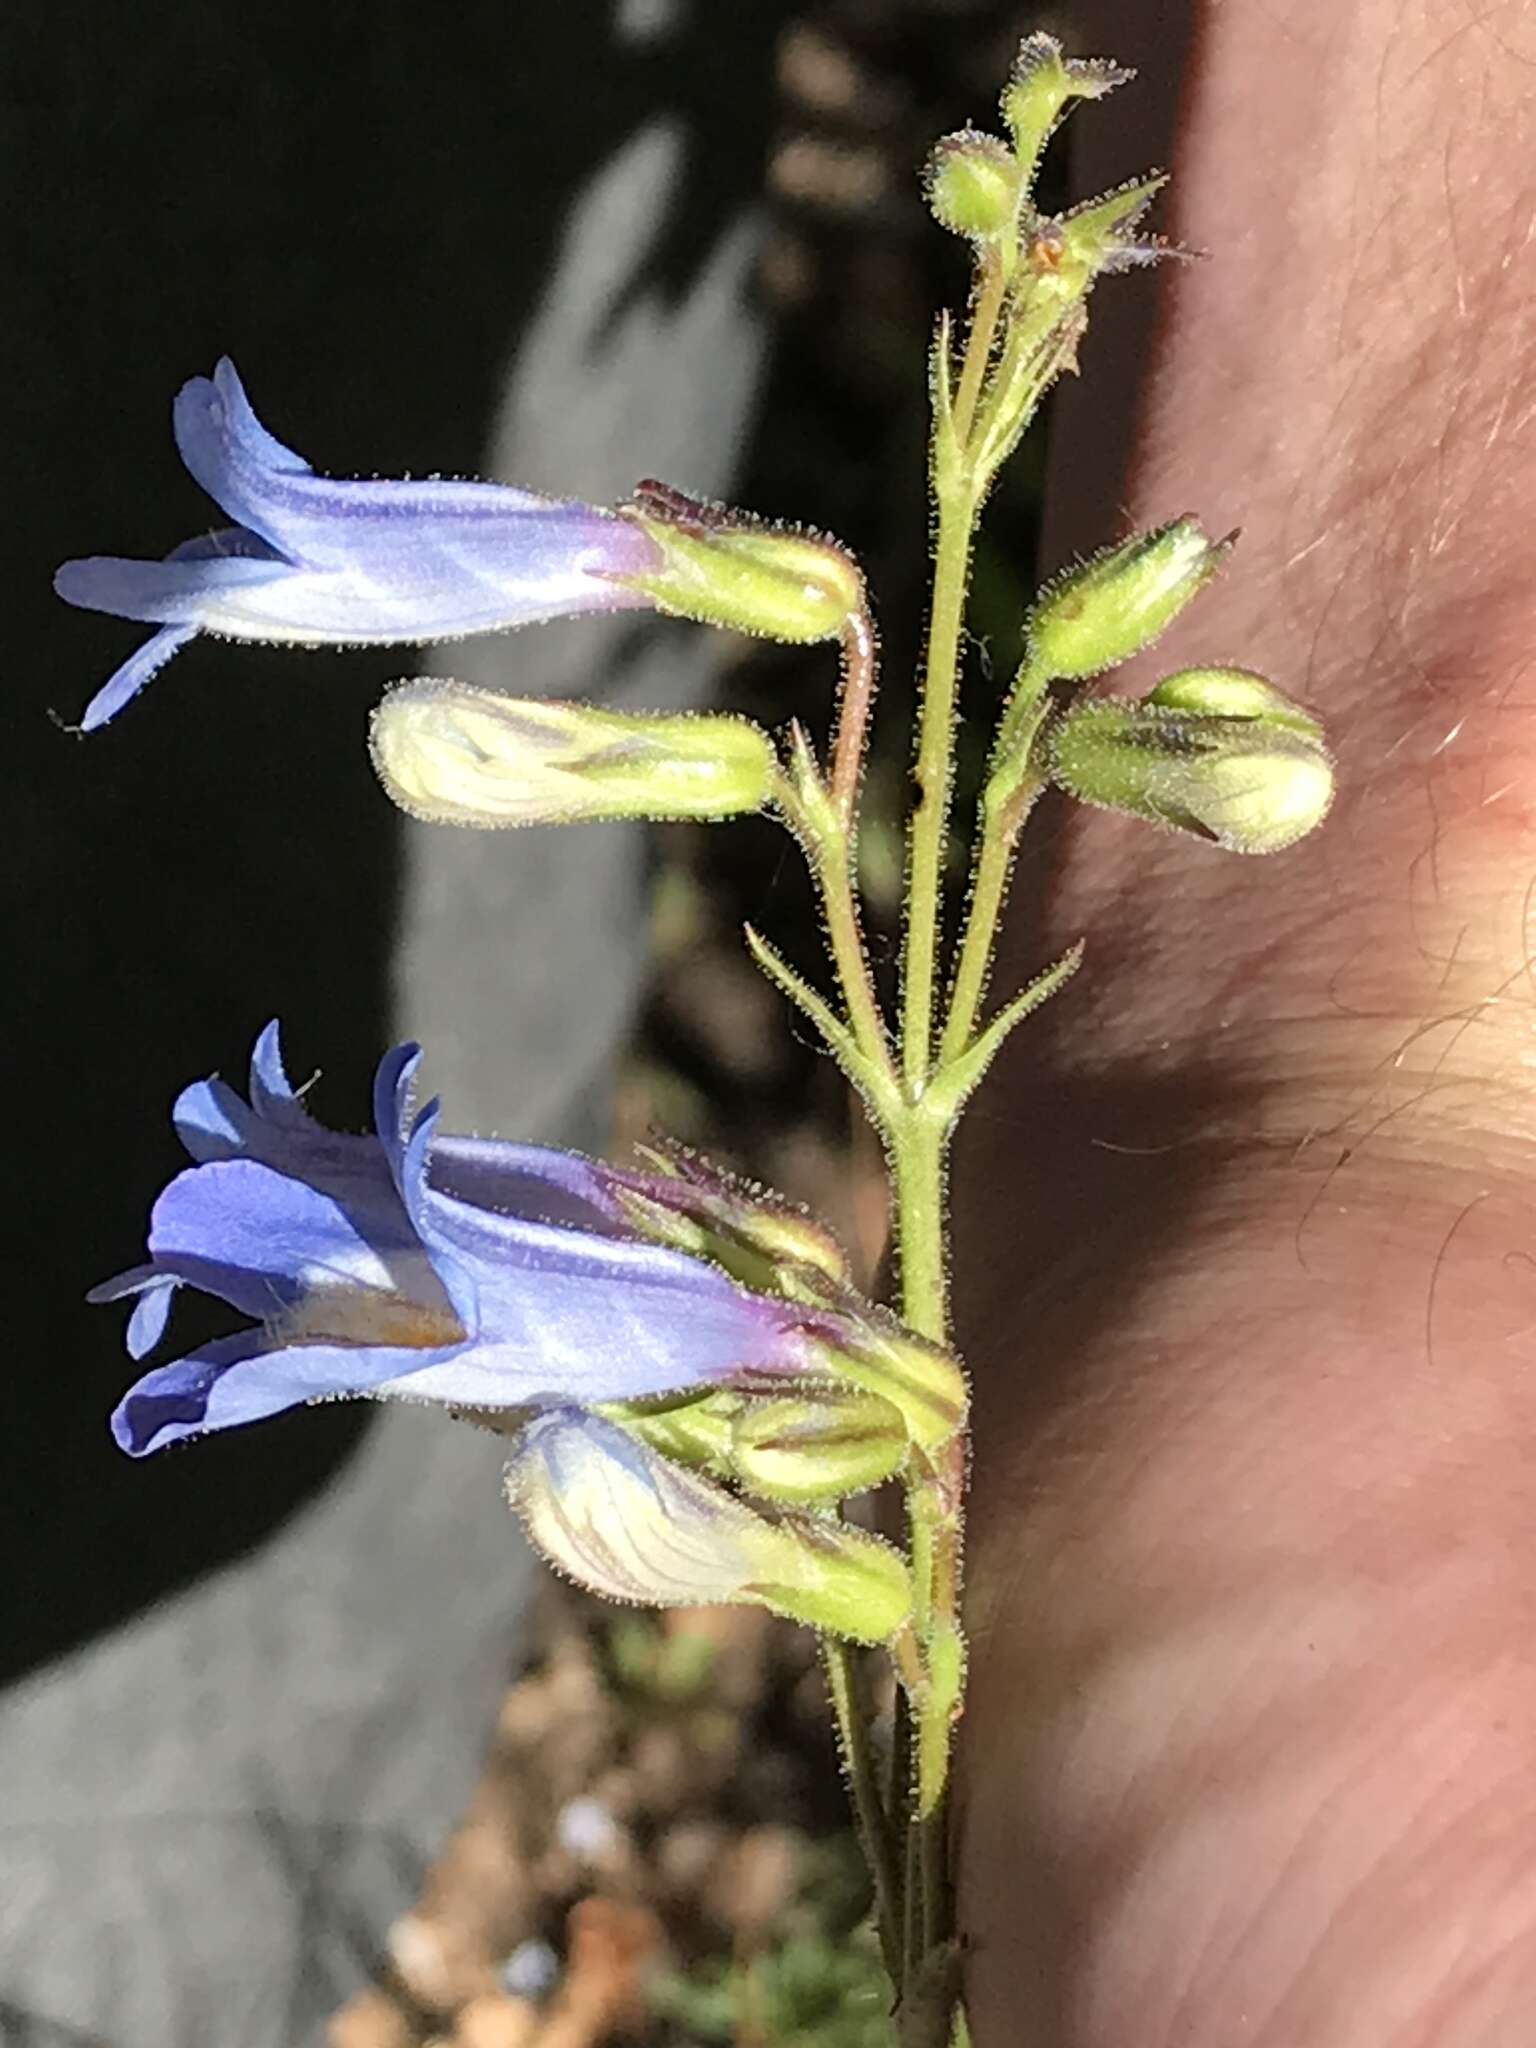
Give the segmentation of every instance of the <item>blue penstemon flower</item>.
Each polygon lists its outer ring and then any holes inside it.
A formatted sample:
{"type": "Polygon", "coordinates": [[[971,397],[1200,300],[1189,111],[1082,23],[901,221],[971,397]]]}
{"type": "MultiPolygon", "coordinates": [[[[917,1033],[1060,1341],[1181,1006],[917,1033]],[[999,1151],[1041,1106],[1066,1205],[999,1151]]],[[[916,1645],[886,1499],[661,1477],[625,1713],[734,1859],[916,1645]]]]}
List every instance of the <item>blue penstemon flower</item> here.
{"type": "Polygon", "coordinates": [[[55,576],[56,593],[74,605],[160,627],[90,700],[77,730],[105,725],[196,634],[312,646],[435,643],[569,615],[646,608],[800,644],[840,638],[864,604],[858,566],[834,542],[695,500],[654,482],[637,485],[633,499],[611,511],[491,483],[440,478],[341,480],[323,477],[261,426],[228,357],[211,377],[189,379],[173,402],[173,433],[186,468],[234,523],[183,544],[161,561],[92,556],[64,563],[55,576]]]}
{"type": "Polygon", "coordinates": [[[436,1134],[437,1104],[409,1113],[418,1050],[403,1045],[379,1064],[373,1137],[333,1134],[313,1120],[285,1074],[275,1024],[256,1041],[248,1102],[217,1078],[191,1085],[175,1103],[174,1124],[195,1164],[175,1177],[153,1207],[146,1263],[92,1289],[93,1301],[133,1298],[127,1349],[141,1360],[164,1339],[175,1292],[192,1286],[252,1318],[251,1326],[143,1373],[111,1419],[116,1441],[133,1456],[324,1398],[371,1396],[437,1404],[491,1423],[513,1438],[507,1492],[548,1557],[595,1591],[654,1603],[749,1598],[794,1613],[821,1615],[833,1580],[846,1633],[882,1635],[906,1593],[893,1577],[894,1552],[862,1534],[794,1515],[771,1521],[705,1473],[674,1462],[623,1420],[663,1398],[742,1388],[750,1399],[829,1387],[846,1357],[854,1380],[883,1373],[901,1398],[906,1349],[873,1317],[866,1328],[846,1292],[810,1283],[798,1299],[746,1287],[711,1260],[640,1236],[634,1223],[635,1188],[662,1185],[549,1149],[436,1134]]]}
{"type": "Polygon", "coordinates": [[[194,376],[178,392],[172,412],[175,441],[188,471],[234,524],[192,540],[159,562],[98,556],[65,562],[54,579],[58,595],[78,606],[160,627],[92,698],[79,729],[93,731],[115,716],[180,648],[200,632],[246,641],[349,645],[437,642],[578,613],[620,610],[653,602],[642,590],[615,579],[645,577],[660,567],[661,550],[642,527],[601,509],[490,483],[449,479],[341,480],[322,477],[260,424],[227,357],[210,378],[194,376]]]}

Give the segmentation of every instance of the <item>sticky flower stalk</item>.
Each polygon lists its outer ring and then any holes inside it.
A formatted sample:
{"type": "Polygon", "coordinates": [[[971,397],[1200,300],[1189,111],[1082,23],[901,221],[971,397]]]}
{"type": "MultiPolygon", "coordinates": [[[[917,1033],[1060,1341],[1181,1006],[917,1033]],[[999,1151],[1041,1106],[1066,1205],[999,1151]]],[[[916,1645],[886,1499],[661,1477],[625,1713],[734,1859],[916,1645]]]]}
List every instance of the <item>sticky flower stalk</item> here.
{"type": "Polygon", "coordinates": [[[902,1881],[896,1858],[896,1840],[890,1816],[881,1796],[869,1724],[860,1711],[854,1688],[852,1661],[847,1645],[828,1635],[821,1639],[822,1656],[842,1754],[859,1831],[874,1886],[877,1929],[886,1968],[894,1983],[900,1984],[903,1966],[902,1881]]]}
{"type": "Polygon", "coordinates": [[[869,721],[878,680],[878,644],[873,620],[866,605],[847,614],[840,638],[842,654],[842,688],[832,755],[831,792],[840,822],[849,841],[848,854],[851,870],[856,850],[857,802],[867,741],[869,721]]]}
{"type": "MultiPolygon", "coordinates": [[[[909,871],[904,940],[902,1043],[903,1071],[909,1095],[918,1096],[928,1073],[941,919],[943,869],[953,775],[953,738],[960,646],[973,539],[984,491],[970,459],[970,443],[979,397],[994,345],[1004,295],[1000,264],[984,256],[965,353],[952,407],[939,406],[935,426],[932,468],[938,527],[929,629],[922,684],[915,776],[919,796],[909,826],[909,871]]],[[[941,359],[938,376],[947,379],[949,364],[941,359]]]]}
{"type": "Polygon", "coordinates": [[[1005,280],[1003,263],[997,250],[989,246],[981,253],[968,345],[953,405],[953,432],[962,445],[968,440],[984,378],[991,359],[1004,300],[1005,280]]]}
{"type": "Polygon", "coordinates": [[[850,1035],[861,1062],[856,1078],[879,1128],[897,1105],[897,1082],[888,1033],[875,990],[863,937],[853,872],[852,836],[806,748],[798,749],[794,773],[781,773],[775,785],[774,801],[802,847],[820,896],[833,963],[846,1007],[850,1035]]]}
{"type": "Polygon", "coordinates": [[[970,1045],[990,969],[994,943],[1006,899],[1017,841],[1041,784],[1023,787],[1000,801],[984,797],[981,806],[981,828],[974,865],[971,898],[949,1010],[940,1047],[940,1070],[959,1058],[970,1045]]]}
{"type": "Polygon", "coordinates": [[[1027,756],[1029,741],[1043,714],[1046,678],[1026,659],[1017,678],[978,808],[970,897],[938,1062],[942,1070],[961,1058],[972,1042],[1006,900],[1018,839],[1045,782],[1024,763],[1010,773],[1013,758],[1027,756]]]}

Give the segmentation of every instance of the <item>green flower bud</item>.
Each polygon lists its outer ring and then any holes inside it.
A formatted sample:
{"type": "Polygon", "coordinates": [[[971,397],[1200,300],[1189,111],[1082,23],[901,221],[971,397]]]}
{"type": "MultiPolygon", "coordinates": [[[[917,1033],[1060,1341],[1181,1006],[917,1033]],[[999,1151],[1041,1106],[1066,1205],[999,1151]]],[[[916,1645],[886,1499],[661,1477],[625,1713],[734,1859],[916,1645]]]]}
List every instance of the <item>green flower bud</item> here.
{"type": "Polygon", "coordinates": [[[673,714],[624,714],[575,703],[516,699],[454,681],[423,678],[403,684],[387,694],[375,713],[370,736],[374,765],[387,791],[402,809],[427,821],[485,828],[635,818],[718,819],[762,810],[768,800],[777,768],[769,736],[743,718],[673,714]]]}
{"type": "Polygon", "coordinates": [[[1253,720],[1270,727],[1296,732],[1321,742],[1325,734],[1319,721],[1257,673],[1229,666],[1184,669],[1161,680],[1143,701],[1147,704],[1186,713],[1253,720]]]}
{"type": "Polygon", "coordinates": [[[824,1517],[787,1515],[768,1531],[774,1541],[761,1543],[760,1574],[745,1596],[788,1618],[833,1635],[867,1643],[889,1641],[909,1619],[912,1607],[911,1579],[905,1563],[893,1547],[881,1539],[824,1517]]]}
{"type": "Polygon", "coordinates": [[[1097,99],[1134,76],[1134,72],[1100,59],[1064,59],[1059,40],[1041,31],[1024,39],[1001,103],[1003,119],[1013,137],[1019,163],[1027,176],[1031,176],[1045,143],[1072,99],[1097,99]]]}
{"type": "Polygon", "coordinates": [[[1254,719],[1191,715],[1163,706],[1107,701],[1079,706],[1064,718],[1053,734],[1051,779],[1078,800],[1138,816],[1238,852],[1257,854],[1279,851],[1321,824],[1331,803],[1334,771],[1327,750],[1311,733],[1254,719]]]}
{"type": "Polygon", "coordinates": [[[989,241],[1010,232],[1016,223],[1020,193],[1018,162],[1003,142],[979,131],[965,130],[943,137],[934,147],[923,176],[929,208],[940,225],[953,232],[980,241],[989,241]]]}
{"type": "Polygon", "coordinates": [[[648,1240],[715,1261],[734,1279],[758,1291],[806,1301],[839,1300],[853,1285],[846,1254],[832,1232],[808,1213],[766,1190],[707,1164],[679,1149],[651,1153],[658,1171],[644,1174],[605,1168],[605,1183],[627,1222],[648,1240]]]}
{"type": "Polygon", "coordinates": [[[810,1347],[816,1364],[830,1376],[880,1396],[900,1412],[911,1442],[930,1452],[947,1442],[962,1424],[968,1403],[968,1388],[963,1370],[953,1354],[913,1334],[886,1311],[867,1305],[840,1346],[818,1341],[810,1347]]]}
{"type": "Polygon", "coordinates": [[[662,612],[783,642],[801,644],[838,638],[849,615],[862,610],[865,600],[862,575],[854,561],[836,542],[809,532],[765,524],[740,513],[695,501],[654,483],[638,485],[635,501],[619,509],[619,516],[642,528],[662,553],[662,567],[647,574],[614,579],[645,593],[662,612]]]}
{"type": "Polygon", "coordinates": [[[743,1397],[731,1392],[714,1391],[702,1397],[697,1394],[594,1405],[593,1411],[618,1425],[670,1461],[693,1469],[729,1473],[731,1466],[731,1449],[734,1421],[743,1397]]]}
{"type": "Polygon", "coordinates": [[[1193,518],[1184,518],[1107,550],[1062,577],[1040,598],[1029,623],[1030,652],[1038,669],[1056,679],[1081,680],[1118,665],[1152,644],[1218,571],[1234,543],[1236,535],[1212,544],[1193,518]]]}
{"type": "Polygon", "coordinates": [[[900,1468],[908,1449],[908,1433],[900,1411],[879,1395],[834,1387],[806,1391],[792,1398],[754,1398],[741,1403],[731,1430],[731,1472],[748,1491],[770,1500],[806,1507],[835,1502],[884,1482],[900,1468]]]}

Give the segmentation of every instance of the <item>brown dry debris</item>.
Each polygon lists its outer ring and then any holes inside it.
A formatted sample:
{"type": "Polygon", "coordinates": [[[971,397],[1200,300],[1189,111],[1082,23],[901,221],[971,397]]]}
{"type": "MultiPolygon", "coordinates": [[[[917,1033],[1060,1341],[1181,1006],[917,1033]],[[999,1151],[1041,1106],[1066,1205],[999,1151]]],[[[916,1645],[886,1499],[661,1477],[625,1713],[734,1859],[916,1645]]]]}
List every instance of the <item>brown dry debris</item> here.
{"type": "Polygon", "coordinates": [[[328,2048],[597,2048],[601,2042],[646,2040],[645,1987],[653,1972],[704,1957],[756,1954],[801,1886],[808,1845],[844,1825],[812,1645],[807,1635],[751,1610],[718,1608],[647,1617],[601,1607],[564,1586],[551,1586],[540,1618],[543,1653],[506,1696],[483,1778],[459,1828],[428,1877],[417,1905],[390,1929],[386,1971],[331,2020],[328,2048]],[[545,1943],[559,1960],[559,1982],[541,2005],[503,1971],[523,1943],[545,1943]]]}

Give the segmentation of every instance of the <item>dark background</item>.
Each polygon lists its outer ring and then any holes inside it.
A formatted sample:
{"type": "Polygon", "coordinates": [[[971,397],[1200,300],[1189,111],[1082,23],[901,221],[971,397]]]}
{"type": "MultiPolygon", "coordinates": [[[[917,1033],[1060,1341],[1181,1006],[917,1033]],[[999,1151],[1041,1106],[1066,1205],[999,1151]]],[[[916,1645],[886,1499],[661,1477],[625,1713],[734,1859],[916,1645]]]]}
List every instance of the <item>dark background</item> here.
{"type": "MultiPolygon", "coordinates": [[[[755,316],[688,312],[761,197],[781,8],[612,5],[172,5],[21,7],[0,23],[0,139],[9,204],[0,217],[0,447],[8,474],[4,905],[9,1349],[0,1508],[0,2041],[271,2044],[307,2039],[369,1964],[470,1784],[529,1573],[498,1493],[495,1449],[420,1418],[335,1407],[137,1466],[111,1448],[105,1418],[129,1376],[116,1313],[85,1308],[85,1287],[140,1257],[147,1206],[179,1161],[166,1112],[184,1082],[216,1068],[238,1079],[253,1032],[281,1014],[296,1076],[324,1067],[321,1113],[344,1127],[364,1124],[371,1067],[400,1024],[431,1018],[456,1124],[598,1144],[606,1127],[607,1067],[641,967],[646,859],[637,835],[601,834],[556,855],[539,834],[445,851],[384,803],[362,747],[367,710],[410,653],[305,654],[198,643],[93,744],[62,731],[140,630],[65,609],[49,590],[57,562],[87,552],[158,555],[214,516],[175,459],[168,406],[182,379],[233,353],[263,415],[323,471],[486,473],[513,378],[587,184],[663,123],[677,163],[642,253],[608,251],[615,345],[632,313],[652,321],[664,377],[670,324],[698,356],[701,319],[721,326],[709,376],[671,402],[712,422],[703,442],[621,412],[611,475],[574,359],[552,416],[519,431],[549,461],[520,482],[611,497],[644,471],[684,459],[706,489],[724,488],[746,420],[755,316]]],[[[510,686],[546,689],[571,679],[531,635],[493,655],[510,686]]],[[[605,690],[667,658],[666,639],[617,649],[605,690]]],[[[585,333],[604,406],[619,404],[604,331],[585,333]]],[[[702,684],[694,658],[657,687],[687,700],[702,684]]]]}
{"type": "Polygon", "coordinates": [[[681,194],[647,281],[674,293],[761,184],[778,8],[684,6],[674,33],[652,44],[614,45],[610,4],[420,6],[163,4],[147,8],[25,7],[7,16],[3,265],[9,310],[0,326],[0,443],[9,466],[5,909],[13,937],[5,1009],[13,1324],[0,1498],[5,1670],[11,1675],[247,1546],[316,1484],[365,1425],[358,1411],[307,1415],[143,1469],[119,1458],[102,1425],[125,1375],[113,1315],[81,1305],[85,1285],[138,1257],[148,1199],[179,1160],[165,1113],[178,1086],[215,1066],[236,1074],[254,1029],[274,1013],[288,1019],[297,1064],[323,1061],[332,1116],[359,1122],[373,1062],[391,1032],[388,986],[401,827],[379,794],[360,742],[367,708],[404,659],[391,651],[309,654],[195,643],[123,720],[87,744],[58,731],[135,641],[136,627],[65,610],[48,587],[56,562],[80,552],[156,555],[209,522],[209,507],[177,463],[167,423],[179,382],[231,351],[259,405],[320,470],[478,472],[507,360],[540,294],[576,183],[647,120],[674,113],[687,143],[681,194]]]}

